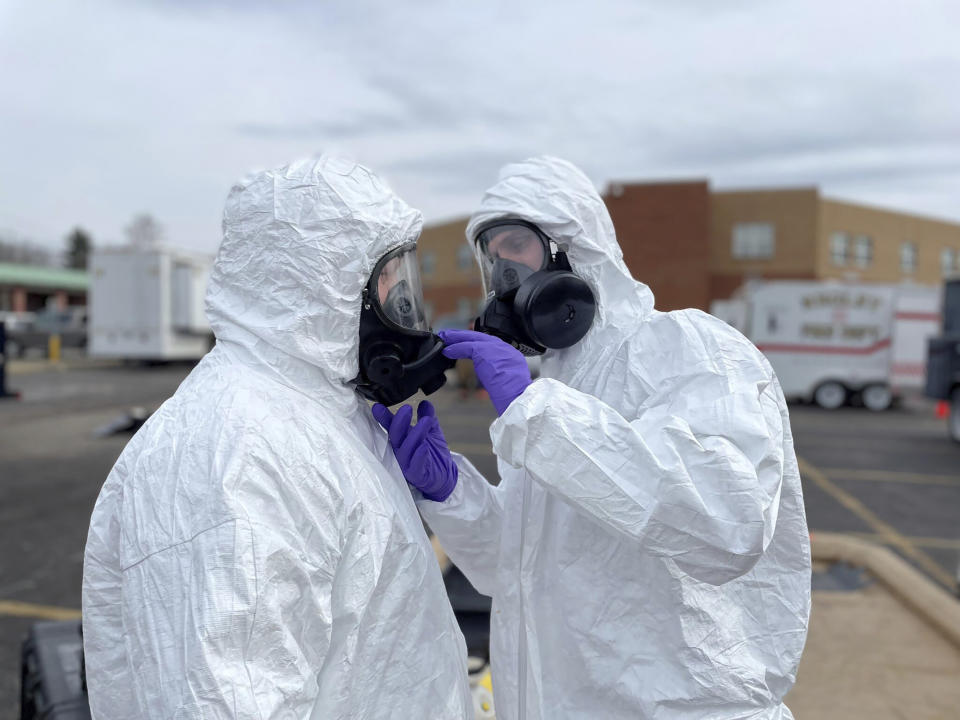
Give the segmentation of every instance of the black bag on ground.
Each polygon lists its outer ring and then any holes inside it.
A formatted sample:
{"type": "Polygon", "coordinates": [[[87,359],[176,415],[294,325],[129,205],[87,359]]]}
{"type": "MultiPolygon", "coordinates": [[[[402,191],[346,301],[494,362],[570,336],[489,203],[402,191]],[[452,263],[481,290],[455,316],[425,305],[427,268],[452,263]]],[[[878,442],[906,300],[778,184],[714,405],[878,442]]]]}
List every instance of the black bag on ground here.
{"type": "Polygon", "coordinates": [[[21,720],[90,720],[83,661],[82,628],[79,620],[64,622],[41,622],[33,625],[22,647],[21,682],[21,720]]]}

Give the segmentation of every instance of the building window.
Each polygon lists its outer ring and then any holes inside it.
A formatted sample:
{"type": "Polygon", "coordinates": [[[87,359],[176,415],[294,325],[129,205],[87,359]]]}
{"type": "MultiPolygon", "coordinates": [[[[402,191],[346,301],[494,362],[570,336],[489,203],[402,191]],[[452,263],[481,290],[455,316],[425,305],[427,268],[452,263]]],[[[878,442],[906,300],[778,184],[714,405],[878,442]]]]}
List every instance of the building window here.
{"type": "Polygon", "coordinates": [[[951,248],[943,248],[941,251],[941,271],[943,276],[948,276],[954,272],[958,254],[951,248]]]}
{"type": "Polygon", "coordinates": [[[436,254],[432,251],[425,251],[421,256],[420,263],[421,261],[421,271],[424,276],[430,276],[435,272],[436,266],[436,254]]]}
{"type": "Polygon", "coordinates": [[[864,235],[857,235],[854,240],[854,258],[856,267],[865,268],[871,265],[873,260],[873,241],[871,237],[864,235]]]}
{"type": "Polygon", "coordinates": [[[769,223],[738,223],[733,227],[732,240],[732,256],[737,259],[764,259],[773,257],[775,250],[775,235],[774,226],[769,223]]]}
{"type": "Polygon", "coordinates": [[[848,263],[849,255],[850,237],[845,233],[841,232],[834,232],[831,237],[830,249],[832,263],[836,266],[844,266],[848,263]]]}
{"type": "Polygon", "coordinates": [[[463,271],[470,271],[474,266],[475,260],[472,248],[468,245],[463,245],[459,247],[457,255],[458,268],[463,271]]]}
{"type": "Polygon", "coordinates": [[[900,259],[901,269],[903,273],[912,273],[916,270],[918,258],[918,252],[916,244],[912,242],[903,242],[900,248],[900,259]]]}

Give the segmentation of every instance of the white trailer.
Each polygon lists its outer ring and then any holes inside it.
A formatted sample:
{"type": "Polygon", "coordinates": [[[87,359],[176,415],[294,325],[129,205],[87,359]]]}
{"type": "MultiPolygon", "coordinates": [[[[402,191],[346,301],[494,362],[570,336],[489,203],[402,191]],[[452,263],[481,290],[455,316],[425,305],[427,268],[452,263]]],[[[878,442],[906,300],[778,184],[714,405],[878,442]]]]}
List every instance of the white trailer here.
{"type": "Polygon", "coordinates": [[[918,391],[924,388],[926,376],[928,340],[941,332],[943,296],[941,287],[899,286],[897,292],[892,336],[890,384],[895,394],[918,391]]]}
{"type": "Polygon", "coordinates": [[[734,299],[714,302],[711,312],[740,330],[765,354],[776,372],[787,397],[815,402],[825,408],[837,408],[856,394],[870,410],[887,409],[895,397],[924,387],[926,340],[938,332],[940,313],[940,291],[935,287],[795,281],[770,281],[745,285],[734,299]]]}
{"type": "Polygon", "coordinates": [[[140,248],[125,246],[94,250],[90,261],[89,318],[89,354],[96,357],[160,361],[200,359],[211,346],[211,331],[204,312],[204,296],[213,260],[211,256],[168,247],[140,248]]]}

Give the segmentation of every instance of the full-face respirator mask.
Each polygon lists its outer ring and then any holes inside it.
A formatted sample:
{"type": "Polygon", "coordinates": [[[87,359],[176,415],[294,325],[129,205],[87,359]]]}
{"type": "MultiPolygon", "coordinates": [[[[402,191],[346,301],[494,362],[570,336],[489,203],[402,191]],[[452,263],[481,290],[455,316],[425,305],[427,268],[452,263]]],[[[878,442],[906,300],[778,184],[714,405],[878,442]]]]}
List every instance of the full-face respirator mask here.
{"type": "Polygon", "coordinates": [[[534,224],[514,219],[503,219],[486,224],[479,229],[475,240],[481,259],[481,270],[487,301],[474,326],[475,330],[496,336],[512,344],[527,355],[539,355],[550,349],[560,349],[572,346],[584,337],[592,324],[596,309],[596,301],[592,291],[585,281],[573,273],[565,252],[534,224]]]}
{"type": "Polygon", "coordinates": [[[356,389],[364,398],[390,406],[403,402],[420,390],[427,394],[434,392],[445,384],[445,371],[455,364],[441,353],[445,344],[431,330],[427,324],[416,252],[416,242],[411,242],[389,252],[378,261],[362,294],[359,353],[359,372],[354,381],[356,389]]]}

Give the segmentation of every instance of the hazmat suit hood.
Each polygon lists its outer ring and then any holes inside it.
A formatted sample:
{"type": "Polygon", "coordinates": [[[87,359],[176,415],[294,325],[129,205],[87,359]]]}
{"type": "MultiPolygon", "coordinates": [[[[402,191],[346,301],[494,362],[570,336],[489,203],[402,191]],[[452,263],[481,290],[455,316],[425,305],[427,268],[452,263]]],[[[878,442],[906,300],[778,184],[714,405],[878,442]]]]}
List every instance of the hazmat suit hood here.
{"type": "Polygon", "coordinates": [[[500,173],[497,182],[485,194],[467,226],[466,235],[478,256],[481,251],[474,241],[480,228],[496,219],[520,219],[534,223],[566,252],[574,273],[588,283],[597,301],[597,314],[587,335],[572,347],[562,350],[548,350],[544,356],[544,373],[557,377],[564,366],[576,367],[579,357],[596,358],[612,337],[625,337],[626,330],[650,315],[655,302],[648,286],[634,280],[627,268],[606,206],[590,180],[571,163],[555,157],[541,156],[505,166],[500,173]]]}
{"type": "Polygon", "coordinates": [[[213,268],[206,299],[207,315],[218,341],[247,362],[278,377],[283,383],[345,409],[357,407],[357,395],[348,382],[357,375],[361,295],[378,259],[392,249],[418,238],[422,225],[422,215],[400,199],[373,173],[348,158],[324,155],[273,170],[253,173],[233,187],[227,199],[223,220],[223,240],[213,268]]]}

